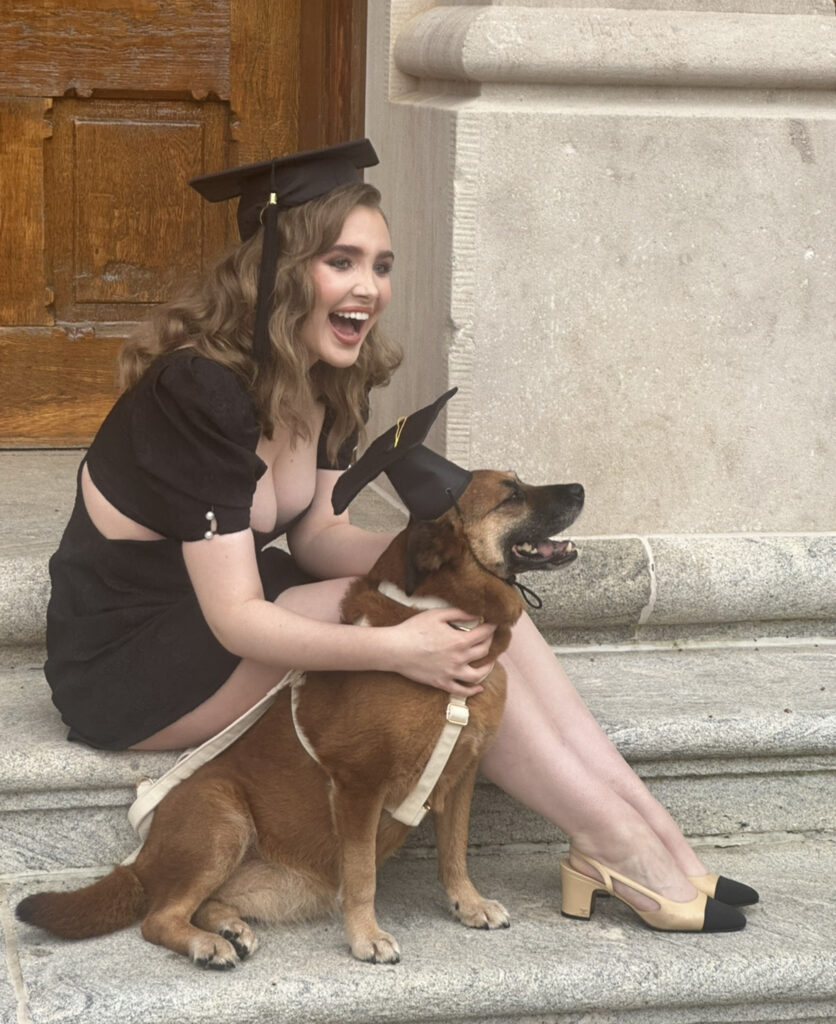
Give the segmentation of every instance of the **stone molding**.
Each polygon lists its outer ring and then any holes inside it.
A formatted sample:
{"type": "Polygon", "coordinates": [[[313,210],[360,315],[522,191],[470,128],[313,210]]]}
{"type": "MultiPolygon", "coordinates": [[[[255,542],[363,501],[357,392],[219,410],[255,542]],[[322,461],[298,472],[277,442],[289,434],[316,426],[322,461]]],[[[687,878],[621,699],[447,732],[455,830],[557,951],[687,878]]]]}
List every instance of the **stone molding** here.
{"type": "Polygon", "coordinates": [[[836,19],[804,15],[746,14],[653,10],[587,9],[470,5],[434,7],[416,16],[400,29],[394,47],[394,62],[400,72],[422,80],[511,84],[788,89],[836,89],[836,19]]]}
{"type": "Polygon", "coordinates": [[[523,579],[542,598],[543,608],[531,615],[552,643],[696,640],[749,640],[766,637],[833,636],[836,618],[836,533],[824,534],[748,534],[625,536],[576,538],[581,557],[571,567],[552,573],[532,573],[523,579]]]}
{"type": "MultiPolygon", "coordinates": [[[[602,642],[753,639],[760,637],[836,636],[836,533],[806,534],[759,534],[678,534],[647,536],[574,537],[581,553],[576,564],[553,573],[530,573],[521,580],[540,595],[544,608],[531,614],[550,642],[564,644],[602,642]]],[[[0,645],[24,647],[43,645],[49,583],[45,558],[23,556],[5,560],[0,598],[0,645]]]]}

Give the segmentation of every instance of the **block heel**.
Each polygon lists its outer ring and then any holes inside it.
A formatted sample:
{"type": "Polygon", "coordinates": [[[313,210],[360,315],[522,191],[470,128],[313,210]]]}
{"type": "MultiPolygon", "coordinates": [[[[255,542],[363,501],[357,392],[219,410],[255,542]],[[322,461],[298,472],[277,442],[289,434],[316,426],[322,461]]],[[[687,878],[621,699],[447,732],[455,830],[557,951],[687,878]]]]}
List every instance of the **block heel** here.
{"type": "Polygon", "coordinates": [[[596,893],[606,893],[606,889],[594,879],[575,870],[565,860],[560,862],[561,888],[561,912],[564,916],[575,919],[588,920],[594,911],[596,893]]]}

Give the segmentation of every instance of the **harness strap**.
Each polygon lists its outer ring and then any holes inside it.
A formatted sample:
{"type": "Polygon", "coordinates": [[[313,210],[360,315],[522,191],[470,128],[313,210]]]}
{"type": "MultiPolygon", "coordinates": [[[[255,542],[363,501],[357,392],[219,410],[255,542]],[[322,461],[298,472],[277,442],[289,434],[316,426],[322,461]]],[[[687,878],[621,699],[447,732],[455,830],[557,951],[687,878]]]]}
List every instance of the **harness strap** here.
{"type": "Polygon", "coordinates": [[[291,710],[292,722],[298,739],[301,745],[308,755],[317,763],[321,763],[313,747],[298,720],[298,712],[299,690],[306,680],[303,678],[292,684],[291,699],[291,710]]]}
{"type": "Polygon", "coordinates": [[[185,751],[170,769],[155,781],[146,777],[137,781],[137,797],[128,811],[129,822],[142,841],[137,849],[121,863],[128,864],[133,862],[147,837],[156,807],[173,788],[226,749],[262,717],[274,702],[279,691],[288,685],[295,686],[304,680],[304,673],[297,670],[291,670],[255,704],[217,734],[195,748],[185,751]]]}
{"type": "MultiPolygon", "coordinates": [[[[445,713],[446,721],[422,774],[410,794],[395,808],[386,808],[393,818],[411,827],[418,825],[429,810],[428,799],[448,762],[462,729],[469,721],[469,711],[464,697],[450,696],[445,713]]],[[[449,603],[435,596],[409,596],[392,581],[382,581],[378,586],[379,593],[404,606],[425,610],[452,607],[449,603]]],[[[481,620],[450,624],[456,628],[468,631],[480,624],[481,620]]]]}
{"type": "Polygon", "coordinates": [[[452,753],[463,727],[469,722],[469,711],[464,697],[451,696],[446,709],[446,722],[421,776],[410,794],[395,808],[386,808],[393,818],[411,827],[418,825],[423,819],[429,809],[428,800],[440,777],[452,753]]]}

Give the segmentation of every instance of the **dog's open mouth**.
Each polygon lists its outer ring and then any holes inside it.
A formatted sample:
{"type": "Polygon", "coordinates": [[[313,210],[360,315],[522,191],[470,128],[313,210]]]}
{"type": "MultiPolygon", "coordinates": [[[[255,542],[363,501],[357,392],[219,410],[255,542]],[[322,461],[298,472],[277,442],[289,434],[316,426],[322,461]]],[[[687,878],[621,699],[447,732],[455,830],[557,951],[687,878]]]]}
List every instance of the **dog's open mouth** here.
{"type": "Polygon", "coordinates": [[[535,543],[524,541],[511,546],[512,566],[515,571],[521,571],[541,569],[555,569],[572,562],[578,557],[578,550],[572,541],[552,538],[535,543]]]}

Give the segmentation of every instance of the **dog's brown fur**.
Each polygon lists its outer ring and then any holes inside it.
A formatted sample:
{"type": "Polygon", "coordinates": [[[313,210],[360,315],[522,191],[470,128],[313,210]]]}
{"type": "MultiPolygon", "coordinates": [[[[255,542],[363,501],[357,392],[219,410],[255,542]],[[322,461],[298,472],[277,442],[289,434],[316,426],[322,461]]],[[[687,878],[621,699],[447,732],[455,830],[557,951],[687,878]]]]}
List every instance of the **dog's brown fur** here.
{"type": "MultiPolygon", "coordinates": [[[[379,928],[374,911],[376,867],[401,845],[409,830],[386,813],[410,792],[426,763],[444,723],[448,694],[389,672],[310,672],[298,693],[297,717],[320,762],[313,761],[300,744],[292,724],[290,691],[282,691],[269,711],[240,740],[169,793],[157,809],[148,838],[132,867],[121,867],[89,887],[70,893],[41,893],[26,898],[17,909],[19,918],[68,938],[105,934],[141,919],[143,936],[209,967],[228,968],[254,951],[258,942],[244,918],[277,921],[309,917],[334,907],[339,892],[351,951],[358,959],[396,963],[400,954],[396,940],[379,928]]],[[[398,535],[368,576],[353,582],[341,606],[345,622],[364,618],[371,626],[394,625],[417,612],[379,594],[377,582],[389,579],[410,594],[435,596],[497,626],[486,664],[504,651],[522,607],[518,592],[507,583],[512,534],[518,535],[525,517],[556,533],[576,517],[581,501],[568,499],[567,488],[527,488],[509,474],[479,471],[454,508],[432,523],[414,523],[398,535]]],[[[435,822],[441,878],[456,916],[471,928],[507,927],[509,915],[499,903],[482,898],[469,879],[465,862],[470,802],[477,765],[498,727],[505,697],[505,672],[498,664],[483,682],[484,691],[469,699],[470,718],[429,801],[435,822]]]]}

